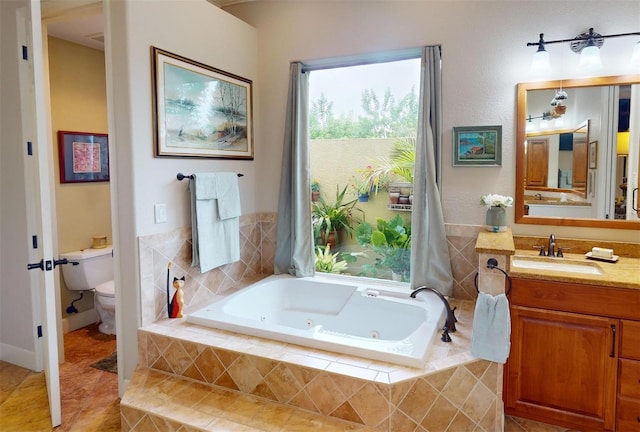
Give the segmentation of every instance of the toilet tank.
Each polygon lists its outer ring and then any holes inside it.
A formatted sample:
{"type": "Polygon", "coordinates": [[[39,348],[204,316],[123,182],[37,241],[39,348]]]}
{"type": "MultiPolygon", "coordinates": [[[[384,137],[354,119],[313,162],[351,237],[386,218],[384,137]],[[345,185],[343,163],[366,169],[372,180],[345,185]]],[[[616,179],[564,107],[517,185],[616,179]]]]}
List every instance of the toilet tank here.
{"type": "Polygon", "coordinates": [[[78,265],[66,264],[61,266],[64,280],[68,289],[77,291],[84,290],[90,290],[94,288],[98,285],[114,278],[113,250],[111,245],[105,248],[95,249],[91,248],[59,254],[60,259],[66,258],[69,262],[78,262],[78,265]]]}

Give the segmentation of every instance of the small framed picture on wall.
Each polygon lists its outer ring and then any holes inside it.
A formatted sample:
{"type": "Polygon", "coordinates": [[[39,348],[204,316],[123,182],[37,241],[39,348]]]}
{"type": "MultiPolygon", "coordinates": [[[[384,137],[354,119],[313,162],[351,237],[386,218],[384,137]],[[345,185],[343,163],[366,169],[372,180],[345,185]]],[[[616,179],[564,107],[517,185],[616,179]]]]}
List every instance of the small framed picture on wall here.
{"type": "Polygon", "coordinates": [[[469,127],[453,127],[453,166],[501,166],[501,126],[473,126],[469,127]]]}
{"type": "Polygon", "coordinates": [[[58,131],[58,143],[60,178],[60,183],[102,182],[109,181],[109,161],[108,138],[107,134],[80,132],[58,131]]]}

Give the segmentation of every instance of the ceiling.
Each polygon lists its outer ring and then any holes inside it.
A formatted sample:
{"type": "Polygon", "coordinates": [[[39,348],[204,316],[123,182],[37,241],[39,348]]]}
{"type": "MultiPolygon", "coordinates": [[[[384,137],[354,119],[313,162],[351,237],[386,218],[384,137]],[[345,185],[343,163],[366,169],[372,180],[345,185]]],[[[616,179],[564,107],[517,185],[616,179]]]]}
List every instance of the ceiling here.
{"type": "Polygon", "coordinates": [[[41,12],[43,21],[43,25],[46,25],[49,36],[55,37],[100,50],[104,50],[104,28],[102,8],[102,2],[94,0],[41,0],[41,12]]]}
{"type": "MultiPolygon", "coordinates": [[[[102,0],[41,0],[41,10],[43,22],[47,27],[48,35],[96,49],[104,50],[104,28],[102,6],[102,0]]],[[[221,7],[235,4],[260,0],[206,0],[215,5],[221,7]]]]}

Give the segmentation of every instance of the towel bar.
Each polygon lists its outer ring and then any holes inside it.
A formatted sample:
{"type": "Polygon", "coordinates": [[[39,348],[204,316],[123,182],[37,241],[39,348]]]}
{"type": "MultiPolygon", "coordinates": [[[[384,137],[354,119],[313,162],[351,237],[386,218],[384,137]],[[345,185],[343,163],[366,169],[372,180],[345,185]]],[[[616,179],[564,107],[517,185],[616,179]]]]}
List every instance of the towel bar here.
{"type": "MultiPolygon", "coordinates": [[[[506,278],[508,283],[508,287],[505,294],[508,298],[512,288],[512,283],[509,274],[502,269],[497,266],[497,260],[493,258],[490,258],[487,263],[487,268],[494,269],[498,270],[504,274],[506,278]]],[[[474,283],[477,293],[480,293],[478,283],[479,272],[476,272],[474,279],[474,283]]]]}
{"type": "MultiPolygon", "coordinates": [[[[192,179],[193,177],[193,175],[185,175],[181,173],[178,173],[176,177],[177,179],[177,180],[181,181],[186,178],[192,179]]],[[[237,176],[239,177],[243,177],[244,175],[245,174],[238,173],[237,176]]]]}

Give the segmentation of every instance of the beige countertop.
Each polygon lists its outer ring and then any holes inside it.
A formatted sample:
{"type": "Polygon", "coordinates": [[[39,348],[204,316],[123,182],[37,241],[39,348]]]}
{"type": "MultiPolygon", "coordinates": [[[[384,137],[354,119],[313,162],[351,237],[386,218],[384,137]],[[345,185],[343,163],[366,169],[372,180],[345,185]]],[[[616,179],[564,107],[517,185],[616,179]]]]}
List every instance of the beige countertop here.
{"type": "Polygon", "coordinates": [[[481,231],[478,236],[476,243],[476,252],[481,253],[507,256],[507,271],[510,276],[520,278],[575,283],[608,287],[636,289],[640,290],[640,243],[635,243],[573,239],[556,236],[556,248],[560,247],[564,249],[564,258],[539,256],[539,247],[544,246],[546,251],[549,237],[520,236],[514,236],[509,227],[506,232],[496,233],[481,231]],[[592,274],[580,272],[556,271],[548,269],[513,267],[513,260],[519,257],[530,257],[534,260],[539,260],[564,263],[574,263],[594,267],[600,270],[601,274],[592,274]],[[615,263],[589,259],[585,254],[595,246],[611,248],[619,258],[615,263]]]}
{"type": "Polygon", "coordinates": [[[476,243],[476,252],[481,253],[507,255],[511,255],[515,252],[514,240],[510,227],[504,232],[493,233],[495,232],[481,231],[478,236],[476,243]]]}
{"type": "Polygon", "coordinates": [[[508,272],[510,276],[528,279],[544,280],[562,282],[568,282],[609,287],[636,289],[640,290],[640,258],[636,258],[620,256],[618,261],[614,263],[590,259],[583,254],[565,253],[563,258],[549,257],[539,257],[535,250],[527,250],[515,249],[515,255],[510,256],[508,272]],[[536,260],[571,263],[575,262],[597,267],[603,274],[591,274],[531,268],[513,267],[512,262],[519,257],[532,257],[536,260]]]}

